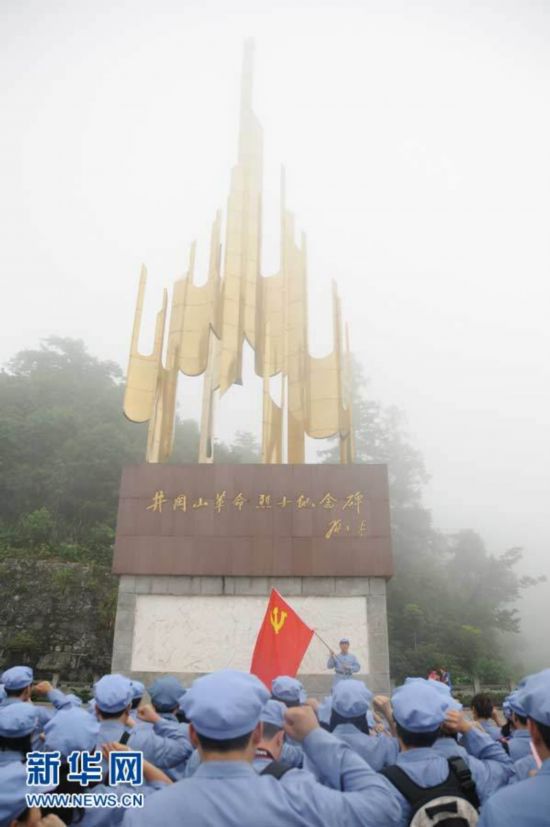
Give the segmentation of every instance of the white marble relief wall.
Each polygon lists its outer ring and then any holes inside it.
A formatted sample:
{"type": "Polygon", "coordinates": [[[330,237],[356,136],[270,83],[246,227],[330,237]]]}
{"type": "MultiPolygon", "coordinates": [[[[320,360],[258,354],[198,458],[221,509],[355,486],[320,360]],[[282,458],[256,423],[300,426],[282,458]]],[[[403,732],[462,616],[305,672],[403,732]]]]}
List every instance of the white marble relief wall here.
{"type": "MultiPolygon", "coordinates": [[[[137,595],[131,669],[136,672],[207,672],[224,668],[248,670],[256,637],[266,610],[268,596],[201,596],[137,595]]],[[[339,640],[343,635],[350,638],[352,651],[359,658],[362,674],[369,671],[367,634],[366,597],[340,597],[296,596],[288,601],[301,618],[337,650],[339,640]]],[[[299,671],[305,674],[328,674],[326,668],[327,650],[314,635],[299,671]]]]}

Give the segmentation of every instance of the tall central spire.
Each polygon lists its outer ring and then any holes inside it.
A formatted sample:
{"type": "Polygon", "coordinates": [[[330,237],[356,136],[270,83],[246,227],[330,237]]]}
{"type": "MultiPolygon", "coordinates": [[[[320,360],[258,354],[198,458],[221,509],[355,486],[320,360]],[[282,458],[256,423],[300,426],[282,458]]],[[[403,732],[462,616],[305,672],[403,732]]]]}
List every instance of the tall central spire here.
{"type": "Polygon", "coordinates": [[[342,462],[353,462],[347,359],[344,354],[339,300],[334,290],[333,307],[334,347],[323,359],[310,356],[308,349],[307,271],[305,237],[296,240],[293,214],[286,208],[283,176],[281,184],[281,258],[279,272],[267,278],[261,275],[263,155],[263,132],[252,106],[254,43],[247,39],[243,54],[237,162],[232,169],[228,199],[222,274],[221,213],[213,221],[208,281],[198,286],[194,278],[195,249],[193,244],[187,274],[174,283],[164,363],[162,357],[167,308],[165,302],[157,320],[155,347],[152,356],[144,356],[137,351],[146,272],[141,279],[123,410],[132,421],[150,421],[147,461],[163,462],[171,455],[175,420],[177,379],[180,371],[189,376],[204,375],[199,462],[213,461],[213,409],[216,389],[221,398],[233,384],[242,384],[243,348],[245,339],[255,351],[255,371],[263,380],[262,455],[263,463],[305,462],[305,437],[324,438],[340,435],[342,462]],[[271,394],[271,378],[281,375],[281,402],[274,401],[271,394]]]}
{"type": "Polygon", "coordinates": [[[222,396],[234,383],[242,384],[242,350],[245,338],[254,349],[256,345],[256,297],[260,271],[261,243],[261,215],[263,172],[263,136],[261,127],[252,109],[253,62],[253,42],[249,40],[245,44],[243,59],[239,137],[238,162],[232,170],[227,209],[222,312],[222,343],[220,365],[220,392],[222,396]]]}

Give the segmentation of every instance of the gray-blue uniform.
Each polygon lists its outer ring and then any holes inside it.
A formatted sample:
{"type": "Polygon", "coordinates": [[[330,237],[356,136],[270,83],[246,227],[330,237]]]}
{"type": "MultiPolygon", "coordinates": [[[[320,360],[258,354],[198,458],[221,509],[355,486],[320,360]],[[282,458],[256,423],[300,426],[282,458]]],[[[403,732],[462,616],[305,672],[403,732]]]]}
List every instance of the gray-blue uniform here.
{"type": "MultiPolygon", "coordinates": [[[[330,789],[316,783],[309,774],[299,770],[289,770],[280,781],[270,776],[259,776],[246,761],[204,761],[192,778],[179,782],[149,798],[142,810],[126,811],[124,827],[161,827],[184,820],[194,827],[280,827],[315,827],[344,824],[348,827],[390,827],[399,816],[399,808],[391,786],[345,745],[317,727],[304,740],[303,749],[334,788],[330,789]]],[[[227,740],[248,734],[256,728],[269,694],[263,684],[253,675],[225,670],[196,680],[184,699],[185,712],[200,736],[217,740],[227,740]]]]}
{"type": "Polygon", "coordinates": [[[538,769],[535,759],[532,753],[514,762],[514,766],[515,776],[510,779],[510,784],[517,783],[518,781],[522,781],[530,777],[532,772],[538,769]]]}
{"type": "MultiPolygon", "coordinates": [[[[285,704],[274,699],[269,699],[266,703],[261,713],[260,721],[276,727],[280,730],[284,730],[284,718],[285,704]]],[[[303,761],[303,751],[283,742],[281,753],[277,760],[291,768],[301,768],[303,761]]],[[[253,761],[253,767],[259,774],[274,760],[273,756],[265,755],[257,753],[253,761]]]]}
{"type": "MultiPolygon", "coordinates": [[[[0,681],[6,690],[21,691],[33,684],[33,670],[27,666],[15,666],[5,670],[0,677],[0,681]]],[[[38,721],[37,731],[39,732],[48,720],[55,714],[55,710],[62,706],[66,697],[60,690],[52,689],[47,695],[48,700],[53,704],[54,708],[53,710],[43,706],[35,705],[37,711],[38,721]]],[[[6,695],[0,702],[0,708],[15,703],[21,703],[20,697],[6,695]]]]}
{"type": "MultiPolygon", "coordinates": [[[[298,706],[304,704],[307,699],[307,694],[301,682],[297,679],[290,676],[282,675],[273,679],[271,687],[273,699],[281,702],[287,707],[298,706]]],[[[294,767],[302,767],[304,759],[302,748],[300,744],[285,736],[285,742],[283,750],[285,762],[294,767]]]]}
{"type": "MultiPolygon", "coordinates": [[[[361,731],[352,722],[344,722],[338,724],[333,731],[333,735],[344,741],[376,771],[380,771],[384,767],[396,762],[399,749],[397,739],[385,736],[371,735],[361,731]]],[[[340,718],[348,719],[359,718],[366,718],[369,704],[373,696],[366,686],[360,681],[352,679],[341,682],[334,687],[332,697],[332,708],[340,718]]]]}
{"type": "MultiPolygon", "coordinates": [[[[189,729],[188,724],[179,722],[174,710],[181,711],[180,703],[185,695],[186,689],[175,676],[167,675],[156,679],[148,689],[152,704],[164,723],[159,724],[160,729],[165,737],[171,730],[174,737],[184,737],[186,741],[186,749],[182,754],[181,759],[178,763],[165,769],[170,778],[175,781],[185,777],[187,764],[192,752],[192,748],[189,738],[189,729]]],[[[153,730],[153,724],[137,720],[137,728],[153,730]]]]}
{"type": "MultiPolygon", "coordinates": [[[[514,762],[523,758],[531,753],[530,742],[530,735],[528,729],[514,729],[508,742],[508,749],[510,756],[514,762]]],[[[516,690],[509,695],[507,699],[510,710],[514,713],[525,718],[526,714],[525,710],[521,701],[520,691],[516,690]]]]}
{"type": "Polygon", "coordinates": [[[32,791],[27,785],[27,774],[25,765],[20,760],[0,766],[0,826],[10,825],[12,820],[16,819],[27,809],[26,800],[26,795],[30,792],[37,794],[49,792],[53,789],[53,785],[33,786],[32,791]]]}
{"type": "Polygon", "coordinates": [[[432,747],[436,752],[446,758],[461,757],[464,761],[468,762],[471,757],[465,748],[452,737],[440,736],[435,742],[432,747]]]}
{"type": "MultiPolygon", "coordinates": [[[[543,761],[542,766],[536,775],[499,791],[483,806],[479,823],[479,827],[545,827],[550,823],[550,756],[543,761]]],[[[545,726],[550,726],[550,668],[525,679],[518,692],[526,716],[535,722],[545,726]]]]}
{"type": "MultiPolygon", "coordinates": [[[[282,730],[284,729],[284,716],[285,704],[274,699],[269,699],[262,711],[260,719],[263,723],[269,723],[278,727],[282,730]]],[[[287,743],[283,743],[282,750],[278,760],[290,767],[295,768],[302,768],[304,757],[302,749],[287,743]]],[[[184,777],[192,777],[200,765],[201,761],[199,751],[195,750],[188,760],[185,770],[184,777]]],[[[274,759],[267,756],[256,756],[253,762],[253,766],[256,771],[260,772],[274,759]]]]}
{"type": "Polygon", "coordinates": [[[0,766],[4,766],[14,762],[22,762],[25,756],[18,750],[9,748],[9,740],[22,738],[36,732],[39,722],[38,710],[31,704],[19,701],[15,703],[8,704],[0,708],[0,736],[8,741],[7,748],[0,749],[0,766]]]}
{"type": "MultiPolygon", "coordinates": [[[[73,751],[95,752],[98,741],[100,728],[99,722],[83,710],[73,706],[68,708],[48,722],[44,730],[45,739],[43,746],[44,751],[59,751],[63,761],[73,751]]],[[[158,781],[137,786],[124,783],[113,786],[103,783],[97,784],[85,791],[95,796],[114,794],[119,798],[128,793],[142,793],[146,797],[167,785],[163,782],[158,781]]],[[[85,827],[111,827],[121,823],[124,813],[124,808],[89,807],[85,811],[83,818],[79,823],[85,827]]]]}
{"type": "MultiPolygon", "coordinates": [[[[438,739],[436,748],[412,748],[399,754],[396,764],[418,785],[426,788],[438,785],[447,779],[449,770],[447,758],[459,754],[464,757],[472,773],[480,801],[485,801],[496,789],[507,784],[514,771],[512,762],[500,744],[492,740],[490,736],[478,729],[472,729],[463,736],[462,743],[468,753],[467,757],[456,749],[451,739],[438,739]]],[[[396,721],[406,730],[419,733],[432,732],[438,729],[444,721],[448,710],[460,706],[450,695],[429,685],[428,681],[422,679],[400,686],[392,696],[393,715],[396,721]]],[[[411,816],[411,808],[405,798],[398,793],[402,809],[401,819],[397,822],[400,827],[408,826],[411,816]]]]}
{"type": "Polygon", "coordinates": [[[298,679],[286,675],[282,675],[272,679],[271,692],[273,698],[282,702],[287,706],[295,706],[303,704],[307,699],[307,694],[302,684],[298,679]]]}
{"type": "MultiPolygon", "coordinates": [[[[337,685],[340,681],[351,678],[353,674],[360,671],[360,665],[355,655],[349,653],[345,654],[341,652],[340,653],[329,656],[327,663],[327,669],[335,669],[335,676],[333,680],[333,687],[337,685]]],[[[346,643],[349,644],[347,637],[340,640],[340,644],[346,643]]]]}
{"type": "MultiPolygon", "coordinates": [[[[179,702],[184,697],[186,689],[174,675],[164,675],[153,682],[149,688],[149,693],[153,706],[164,722],[157,727],[157,733],[160,729],[162,736],[184,737],[186,742],[185,749],[181,754],[178,763],[172,766],[163,768],[167,775],[174,781],[178,781],[185,776],[186,767],[193,750],[189,737],[189,725],[180,723],[174,712],[180,708],[179,702]]],[[[137,718],[134,727],[134,731],[145,730],[154,733],[154,724],[137,718]]],[[[141,682],[132,680],[132,688],[134,696],[141,697],[146,689],[141,682]]]]}
{"type": "MultiPolygon", "coordinates": [[[[128,745],[131,749],[142,751],[145,759],[157,767],[163,769],[177,766],[191,754],[191,746],[184,731],[171,721],[167,721],[162,718],[150,728],[129,728],[119,719],[109,718],[100,721],[98,745],[112,741],[119,742],[124,732],[129,731],[128,745]]],[[[131,703],[132,691],[130,680],[122,675],[115,674],[104,676],[93,686],[97,708],[108,713],[123,713],[131,703]]]]}
{"type": "MultiPolygon", "coordinates": [[[[260,720],[264,723],[269,723],[278,726],[282,731],[284,728],[284,711],[286,707],[284,702],[269,698],[262,712],[260,720]]],[[[289,744],[286,734],[279,760],[290,767],[299,768],[303,767],[304,755],[301,745],[294,742],[289,744]]]]}
{"type": "Polygon", "coordinates": [[[498,728],[494,722],[484,719],[478,721],[478,722],[484,730],[488,734],[495,740],[501,740],[502,736],[500,728],[498,728]]]}
{"type": "Polygon", "coordinates": [[[512,735],[508,741],[508,748],[511,759],[515,762],[526,756],[531,754],[530,739],[530,734],[528,729],[518,729],[513,731],[512,735]]]}

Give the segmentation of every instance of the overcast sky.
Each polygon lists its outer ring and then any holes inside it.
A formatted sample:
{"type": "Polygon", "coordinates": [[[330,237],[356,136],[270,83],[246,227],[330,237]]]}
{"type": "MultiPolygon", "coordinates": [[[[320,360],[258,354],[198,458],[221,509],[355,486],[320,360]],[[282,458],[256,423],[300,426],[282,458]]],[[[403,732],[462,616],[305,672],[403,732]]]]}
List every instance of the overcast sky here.
{"type": "MultiPolygon", "coordinates": [[[[355,352],[367,369],[374,397],[405,410],[412,439],[424,455],[432,479],[425,496],[439,527],[450,532],[466,526],[479,530],[494,553],[516,544],[526,547],[526,571],[550,574],[550,334],[549,330],[550,220],[550,2],[523,0],[404,2],[189,2],[170,0],[0,0],[0,271],[2,278],[0,361],[52,334],[83,338],[93,353],[126,365],[139,268],[143,260],[149,268],[148,319],[159,305],[161,287],[185,271],[189,243],[197,237],[199,276],[203,280],[210,223],[217,207],[225,208],[230,166],[235,160],[240,64],[243,38],[252,35],[256,41],[255,108],[265,128],[264,275],[278,270],[278,179],[280,163],[286,164],[288,200],[308,238],[313,353],[320,355],[330,347],[329,284],[338,279],[355,352]]],[[[259,381],[250,376],[248,389],[231,389],[221,406],[219,431],[224,438],[243,425],[259,431],[259,381]]],[[[550,586],[539,587],[522,608],[530,636],[539,633],[537,662],[550,661],[547,627],[550,586]]],[[[184,380],[181,414],[198,414],[198,384],[184,380]]],[[[143,337],[143,350],[150,349],[150,327],[143,337]]]]}

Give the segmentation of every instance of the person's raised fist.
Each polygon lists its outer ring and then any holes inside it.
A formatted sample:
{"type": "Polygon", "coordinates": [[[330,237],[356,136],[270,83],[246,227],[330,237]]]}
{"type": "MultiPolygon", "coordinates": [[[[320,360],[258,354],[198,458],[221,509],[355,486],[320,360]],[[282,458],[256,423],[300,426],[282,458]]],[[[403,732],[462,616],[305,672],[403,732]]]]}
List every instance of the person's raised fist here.
{"type": "Polygon", "coordinates": [[[285,712],[285,732],[291,738],[297,741],[302,741],[314,730],[320,727],[313,710],[310,706],[304,705],[304,706],[288,708],[285,712]]]}
{"type": "Polygon", "coordinates": [[[33,690],[38,694],[44,695],[53,690],[53,686],[48,680],[43,680],[34,685],[33,690]]]}
{"type": "Polygon", "coordinates": [[[151,704],[145,704],[137,708],[137,717],[141,720],[150,723],[155,723],[160,720],[160,715],[156,711],[151,704]]]}

